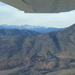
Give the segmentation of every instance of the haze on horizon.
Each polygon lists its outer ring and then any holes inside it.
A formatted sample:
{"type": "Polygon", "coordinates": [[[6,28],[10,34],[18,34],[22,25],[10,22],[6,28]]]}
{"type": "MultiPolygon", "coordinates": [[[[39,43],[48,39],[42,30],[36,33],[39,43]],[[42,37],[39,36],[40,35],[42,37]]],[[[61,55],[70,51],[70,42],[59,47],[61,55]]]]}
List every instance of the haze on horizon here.
{"type": "Polygon", "coordinates": [[[75,23],[75,10],[70,11],[68,12],[54,13],[46,13],[48,14],[44,13],[24,13],[24,12],[17,9],[8,5],[1,2],[0,3],[0,26],[1,24],[16,25],[25,25],[25,24],[33,26],[39,26],[52,27],[61,28],[68,27],[75,23]]]}

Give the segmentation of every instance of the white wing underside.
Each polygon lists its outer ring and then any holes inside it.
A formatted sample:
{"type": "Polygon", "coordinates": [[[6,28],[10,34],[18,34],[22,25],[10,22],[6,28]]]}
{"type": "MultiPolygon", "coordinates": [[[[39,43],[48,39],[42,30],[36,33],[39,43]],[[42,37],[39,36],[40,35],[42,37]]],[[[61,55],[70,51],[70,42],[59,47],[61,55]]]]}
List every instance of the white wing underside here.
{"type": "Polygon", "coordinates": [[[21,10],[28,13],[55,13],[68,11],[73,10],[75,9],[75,0],[0,0],[1,1],[14,7],[19,9],[20,10],[21,10]]]}
{"type": "Polygon", "coordinates": [[[23,1],[21,0],[0,0],[1,1],[14,7],[18,9],[23,11],[28,12],[34,13],[35,11],[27,4],[23,1]]]}

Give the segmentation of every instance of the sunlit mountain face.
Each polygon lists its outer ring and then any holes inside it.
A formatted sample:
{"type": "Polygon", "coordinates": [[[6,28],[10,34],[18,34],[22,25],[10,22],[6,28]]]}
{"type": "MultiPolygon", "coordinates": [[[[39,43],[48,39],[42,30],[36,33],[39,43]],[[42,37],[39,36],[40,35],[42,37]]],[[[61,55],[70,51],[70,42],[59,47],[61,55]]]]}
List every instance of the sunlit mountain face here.
{"type": "Polygon", "coordinates": [[[75,10],[68,12],[55,13],[47,14],[34,14],[24,13],[24,12],[14,8],[10,6],[3,3],[0,3],[0,75],[75,75],[75,10]]]}

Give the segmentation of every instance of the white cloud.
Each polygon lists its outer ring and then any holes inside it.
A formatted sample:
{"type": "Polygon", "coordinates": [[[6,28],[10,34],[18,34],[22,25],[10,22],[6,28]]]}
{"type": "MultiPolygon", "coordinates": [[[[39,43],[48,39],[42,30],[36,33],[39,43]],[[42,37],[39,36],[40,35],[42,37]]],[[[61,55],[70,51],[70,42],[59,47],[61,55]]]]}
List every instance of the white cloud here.
{"type": "Polygon", "coordinates": [[[2,3],[0,3],[0,24],[6,24],[13,25],[11,24],[16,25],[22,25],[25,24],[34,25],[38,26],[36,25],[40,26],[53,27],[60,27],[58,28],[62,27],[66,27],[72,25],[74,22],[75,24],[75,11],[74,10],[69,12],[61,13],[45,14],[41,13],[43,14],[35,14],[37,13],[33,14],[25,13],[24,12],[10,6],[2,3]]]}

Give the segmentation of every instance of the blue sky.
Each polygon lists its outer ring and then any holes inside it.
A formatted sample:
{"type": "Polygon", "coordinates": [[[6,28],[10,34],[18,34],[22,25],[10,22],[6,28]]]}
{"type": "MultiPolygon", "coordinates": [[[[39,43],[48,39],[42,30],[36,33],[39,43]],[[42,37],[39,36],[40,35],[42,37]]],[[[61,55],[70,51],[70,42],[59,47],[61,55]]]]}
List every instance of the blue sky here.
{"type": "Polygon", "coordinates": [[[28,13],[24,13],[24,12],[17,9],[8,5],[1,2],[0,3],[0,26],[1,24],[16,25],[25,25],[26,24],[34,26],[39,26],[52,27],[61,28],[68,27],[75,23],[75,10],[68,12],[56,13],[52,13],[48,14],[50,13],[45,14],[41,13],[38,14],[34,13],[36,14],[32,13],[33,14],[28,13]]]}

